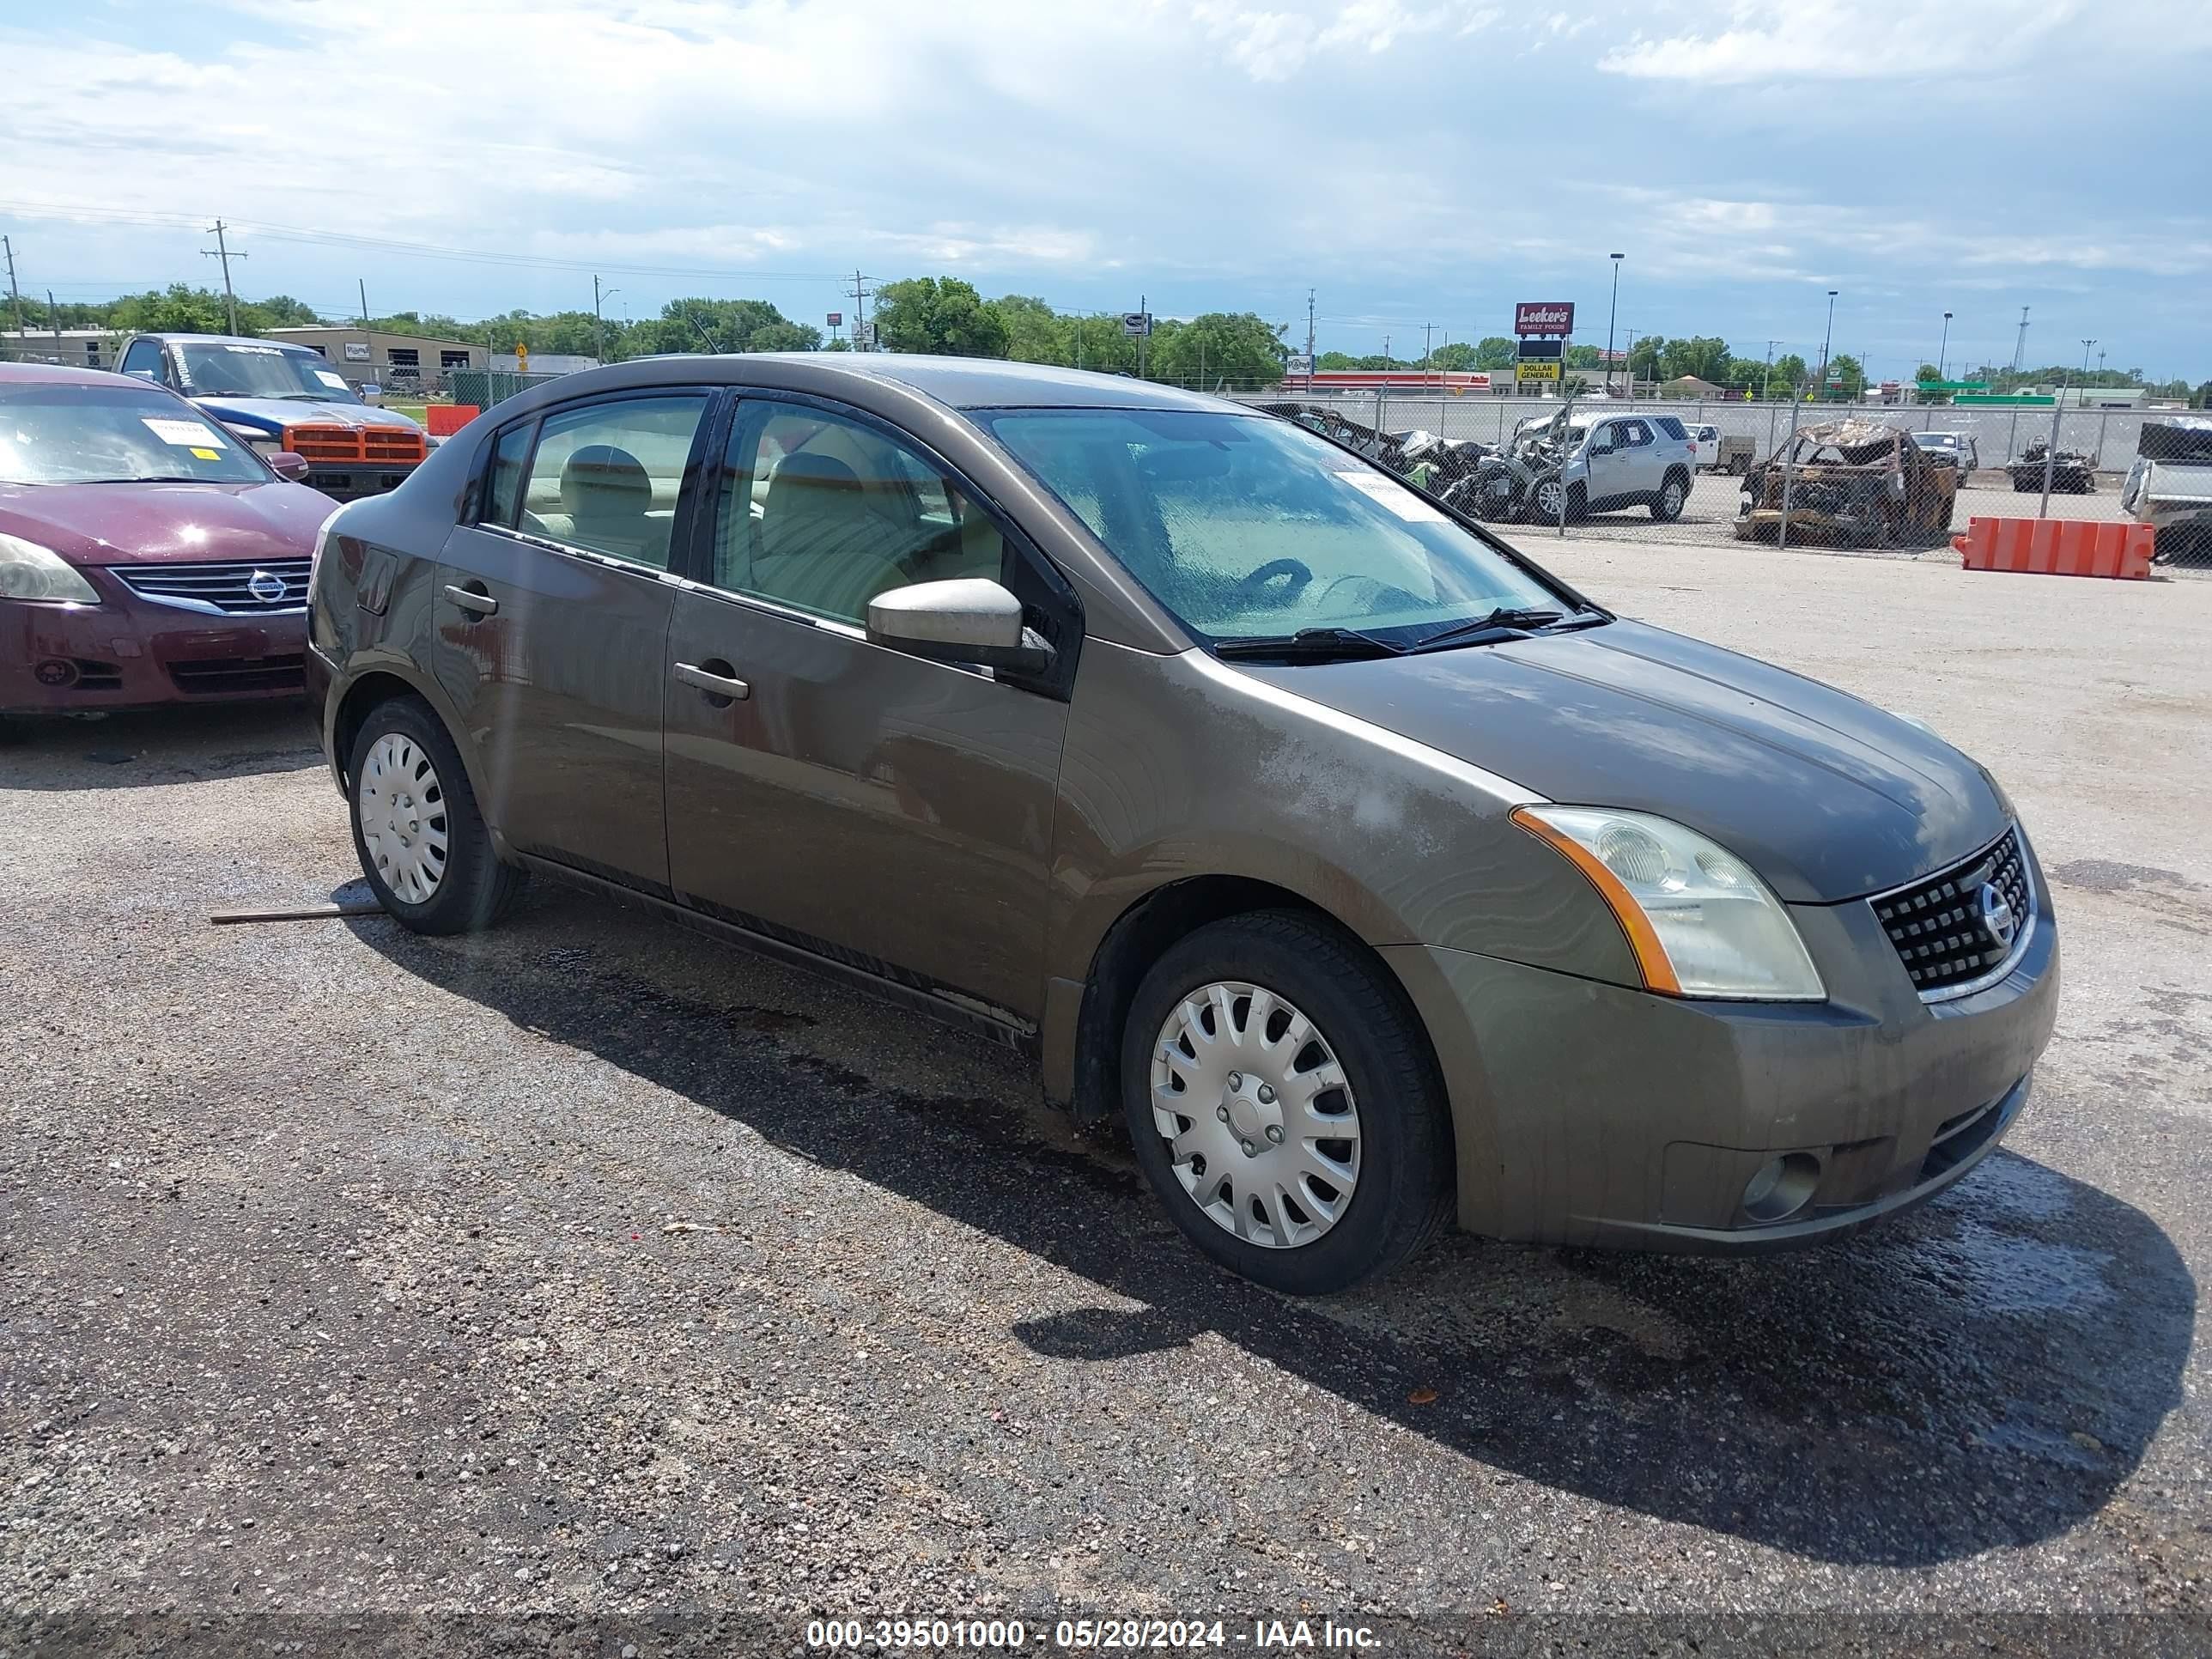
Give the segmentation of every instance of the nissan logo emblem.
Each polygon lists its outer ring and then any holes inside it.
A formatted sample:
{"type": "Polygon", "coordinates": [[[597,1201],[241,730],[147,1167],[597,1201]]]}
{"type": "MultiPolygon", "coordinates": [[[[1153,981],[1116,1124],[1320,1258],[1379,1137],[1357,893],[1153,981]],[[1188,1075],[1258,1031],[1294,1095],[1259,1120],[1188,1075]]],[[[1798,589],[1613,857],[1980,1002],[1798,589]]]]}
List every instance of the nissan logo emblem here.
{"type": "Polygon", "coordinates": [[[1984,883],[1979,892],[1979,903],[1984,924],[1995,942],[2002,948],[2008,948],[2014,940],[2018,924],[2018,920],[2008,900],[1994,883],[1984,883]]]}
{"type": "Polygon", "coordinates": [[[286,585],[283,578],[274,573],[261,569],[254,569],[246,581],[247,591],[256,599],[269,605],[281,602],[286,596],[286,585]]]}

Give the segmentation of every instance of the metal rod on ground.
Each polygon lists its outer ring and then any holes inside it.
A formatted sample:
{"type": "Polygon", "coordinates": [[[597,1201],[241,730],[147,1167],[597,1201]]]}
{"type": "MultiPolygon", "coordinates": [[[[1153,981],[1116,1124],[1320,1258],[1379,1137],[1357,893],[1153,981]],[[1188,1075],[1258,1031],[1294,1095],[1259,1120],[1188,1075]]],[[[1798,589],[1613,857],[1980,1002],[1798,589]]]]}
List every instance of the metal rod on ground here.
{"type": "Polygon", "coordinates": [[[2100,471],[2105,470],[2105,451],[2106,434],[2111,411],[2106,410],[2100,412],[2094,470],[2100,471]]]}
{"type": "Polygon", "coordinates": [[[1791,441],[1785,453],[1784,466],[1784,481],[1777,540],[1778,550],[1786,550],[1792,492],[1796,466],[1796,435],[1800,424],[1802,390],[1801,383],[1793,398],[1790,432],[1791,441]]]}
{"type": "Polygon", "coordinates": [[[2015,448],[2019,412],[2016,404],[2011,410],[2006,456],[2006,465],[2010,465],[2015,459],[2015,448]]]}

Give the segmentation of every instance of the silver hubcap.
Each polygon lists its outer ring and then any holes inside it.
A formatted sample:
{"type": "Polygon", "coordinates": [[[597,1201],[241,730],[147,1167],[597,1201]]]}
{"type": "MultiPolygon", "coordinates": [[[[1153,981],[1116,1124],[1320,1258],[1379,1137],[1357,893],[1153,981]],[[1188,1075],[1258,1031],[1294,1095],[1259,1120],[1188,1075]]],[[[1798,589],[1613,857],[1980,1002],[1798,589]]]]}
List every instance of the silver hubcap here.
{"type": "Polygon", "coordinates": [[[387,733],[371,745],[358,782],[356,811],[363,841],[376,871],[394,894],[410,902],[425,902],[438,890],[448,856],[448,828],[445,800],[440,781],[428,753],[404,734],[387,733]]]}
{"type": "Polygon", "coordinates": [[[1668,484],[1663,491],[1663,509],[1670,518],[1680,511],[1682,497],[1679,486],[1668,484]]]}
{"type": "Polygon", "coordinates": [[[1220,981],[1194,990],[1169,1014],[1156,1040],[1151,1083],[1154,1121],[1180,1184],[1205,1214],[1228,1232],[1264,1248],[1290,1249],[1313,1243],[1338,1222],[1352,1200],[1360,1167],[1360,1122],[1351,1088],[1328,1042],[1304,1014],[1263,987],[1220,981]]]}
{"type": "Polygon", "coordinates": [[[1536,496],[1540,512],[1547,517],[1557,517],[1561,508],[1562,496],[1559,487],[1553,482],[1538,485],[1536,496]]]}

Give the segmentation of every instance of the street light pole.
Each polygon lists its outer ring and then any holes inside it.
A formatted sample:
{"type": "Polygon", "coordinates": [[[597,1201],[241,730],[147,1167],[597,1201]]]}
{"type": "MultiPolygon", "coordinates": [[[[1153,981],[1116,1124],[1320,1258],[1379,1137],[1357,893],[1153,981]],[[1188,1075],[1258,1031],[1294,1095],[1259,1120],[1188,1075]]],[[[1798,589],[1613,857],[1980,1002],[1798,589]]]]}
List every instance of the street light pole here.
{"type": "Polygon", "coordinates": [[[1835,301],[1839,290],[1827,290],[1828,305],[1826,330],[1825,333],[1820,369],[1816,382],[1815,397],[1825,397],[1826,375],[1832,336],[1832,323],[1835,301]]]}
{"type": "Polygon", "coordinates": [[[1614,392],[1613,381],[1614,331],[1617,312],[1619,276],[1625,253],[1613,252],[1608,255],[1613,269],[1612,299],[1608,319],[1608,332],[1606,361],[1606,386],[1608,398],[1614,392]]]}
{"type": "Polygon", "coordinates": [[[596,355],[603,366],[606,361],[605,325],[602,309],[604,299],[622,291],[618,289],[608,289],[602,290],[599,276],[593,276],[596,355]]]}
{"type": "Polygon", "coordinates": [[[1954,313],[1948,310],[1942,313],[1943,325],[1942,343],[1939,348],[1938,378],[1939,381],[1947,378],[1945,372],[1947,362],[1948,325],[1954,313]]]}

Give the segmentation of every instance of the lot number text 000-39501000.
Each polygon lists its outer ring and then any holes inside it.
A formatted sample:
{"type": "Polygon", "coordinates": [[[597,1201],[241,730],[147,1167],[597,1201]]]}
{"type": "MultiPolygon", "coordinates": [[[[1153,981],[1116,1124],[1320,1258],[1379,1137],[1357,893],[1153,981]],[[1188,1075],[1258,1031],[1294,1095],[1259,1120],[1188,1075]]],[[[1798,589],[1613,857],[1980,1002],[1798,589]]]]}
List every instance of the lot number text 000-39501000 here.
{"type": "Polygon", "coordinates": [[[1337,1624],[1334,1620],[1254,1619],[1246,1626],[1233,1626],[1222,1620],[1115,1618],[1060,1619],[1050,1628],[1025,1626],[1021,1621],[932,1619],[818,1620],[809,1622],[805,1636],[808,1648],[824,1650],[977,1650],[1018,1652],[1030,1646],[1073,1651],[1195,1650],[1233,1646],[1259,1651],[1333,1650],[1361,1652],[1379,1647],[1382,1638],[1367,1626],[1337,1624]]]}

